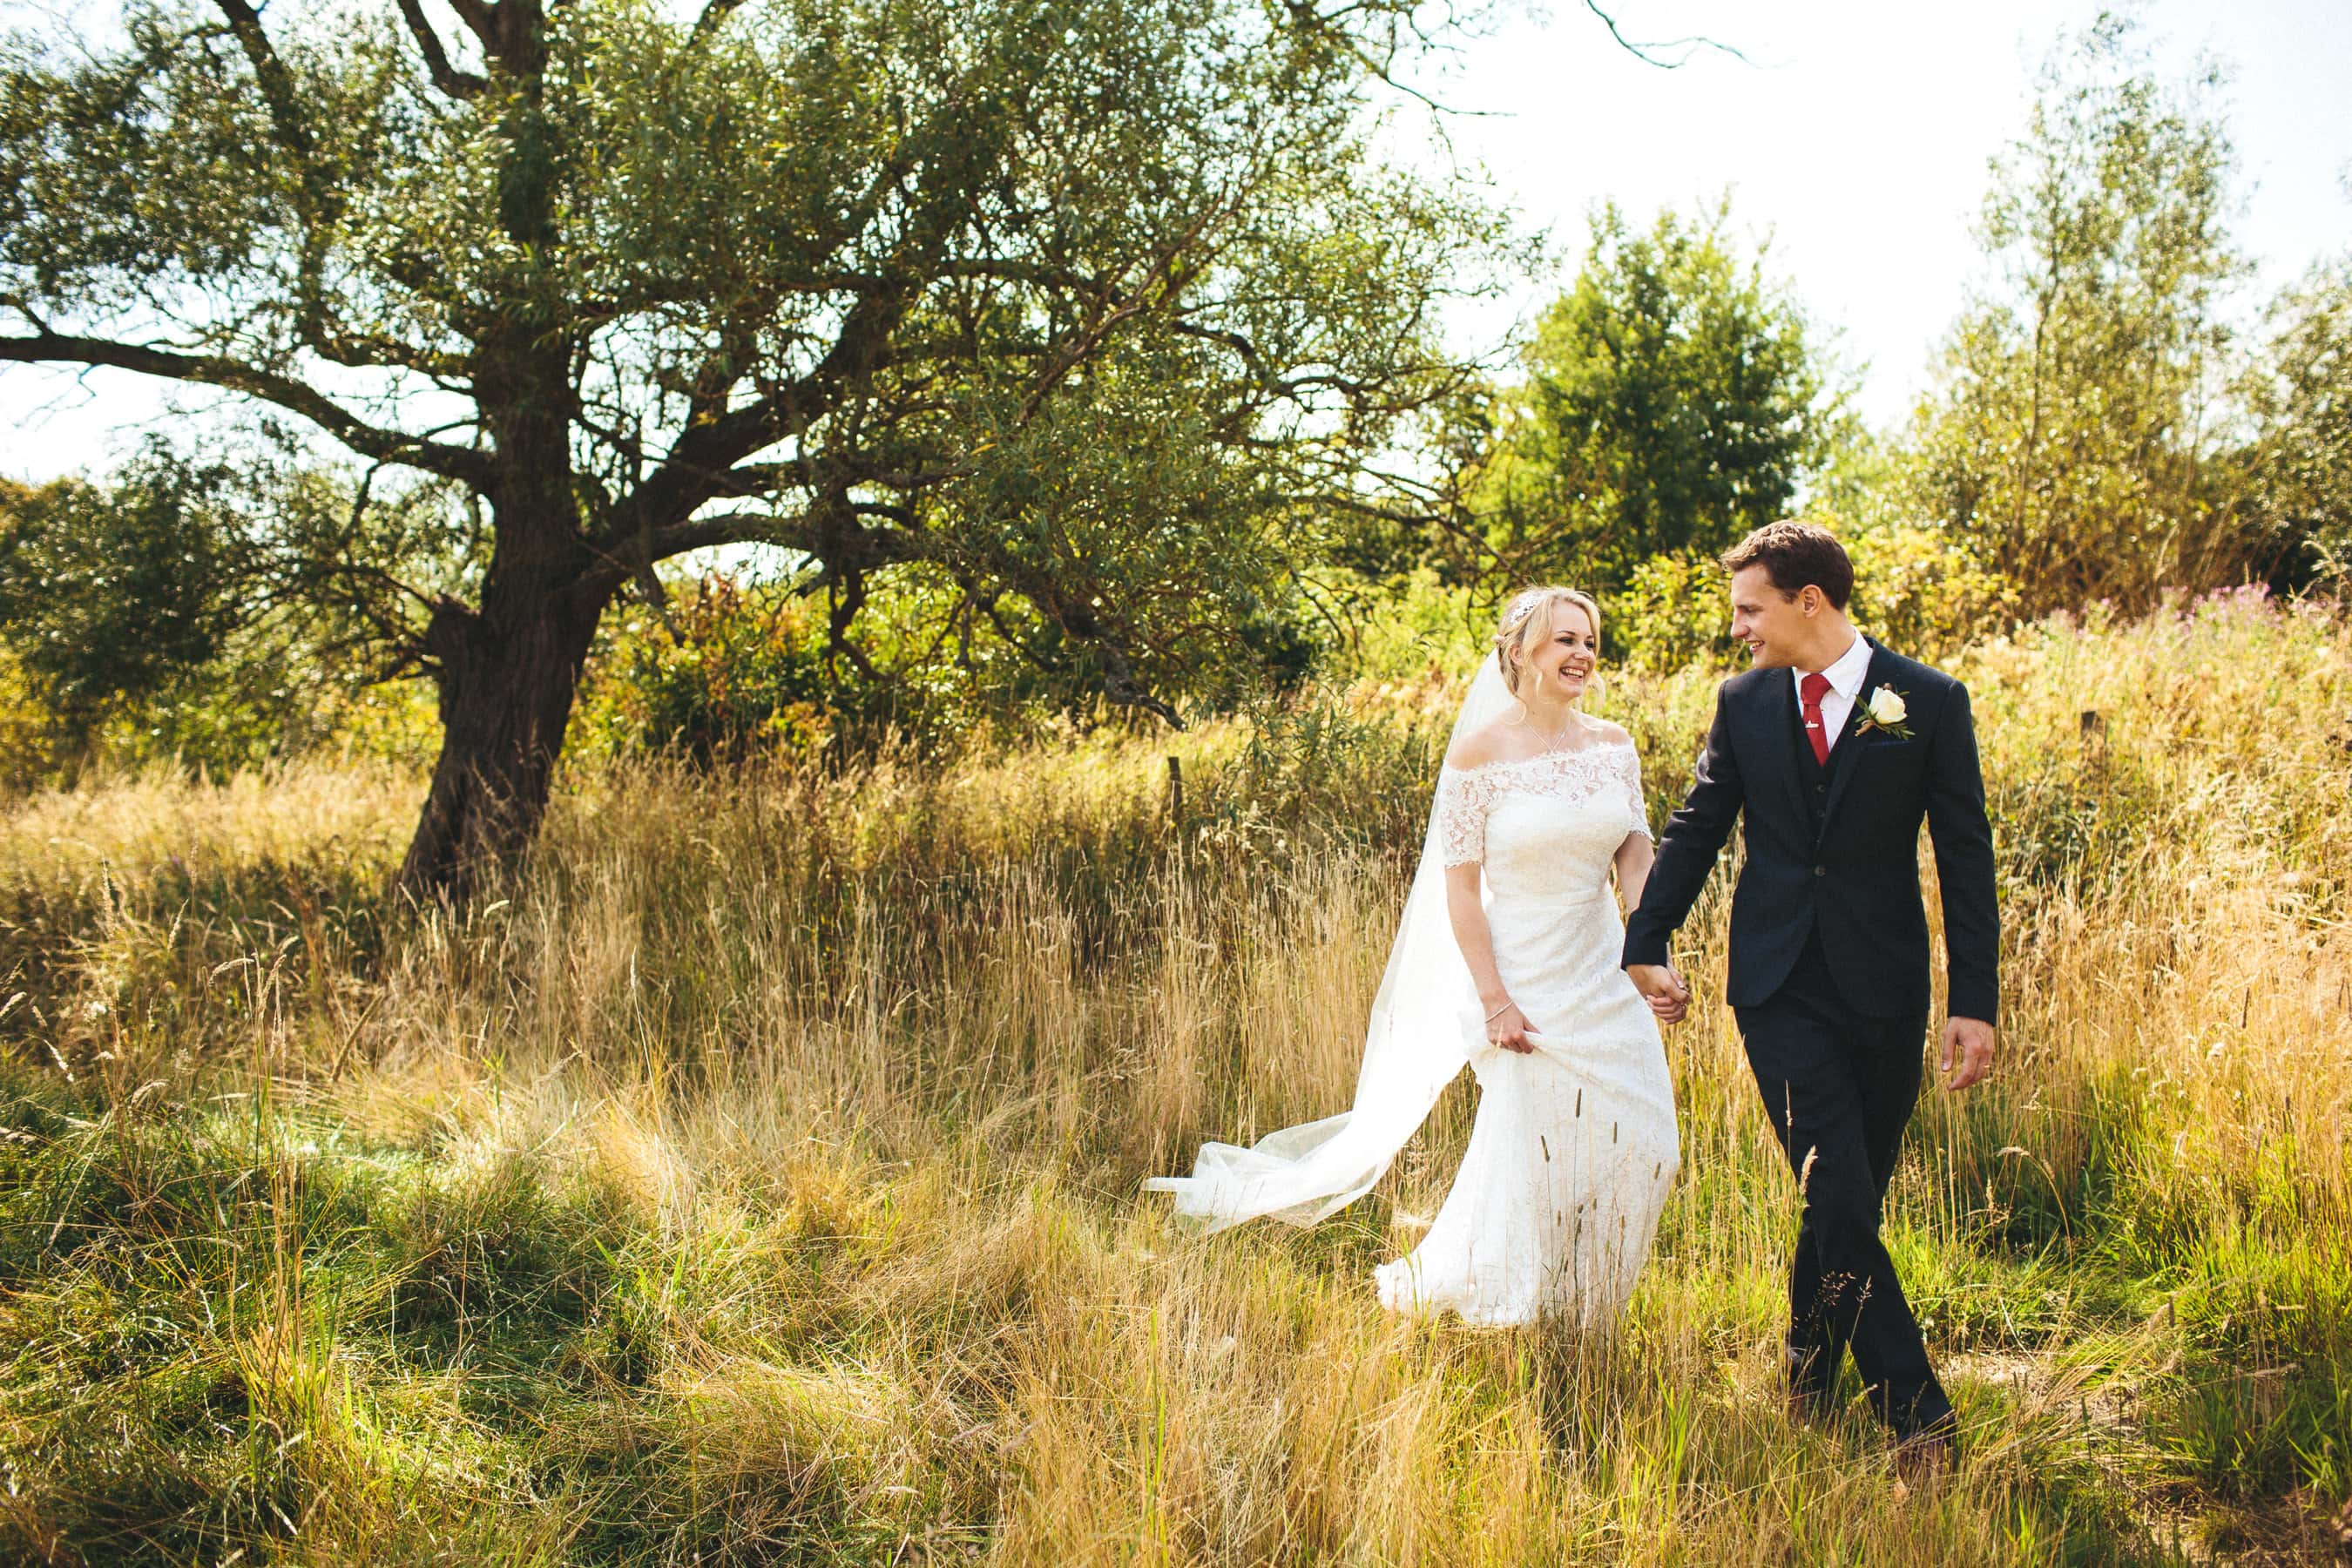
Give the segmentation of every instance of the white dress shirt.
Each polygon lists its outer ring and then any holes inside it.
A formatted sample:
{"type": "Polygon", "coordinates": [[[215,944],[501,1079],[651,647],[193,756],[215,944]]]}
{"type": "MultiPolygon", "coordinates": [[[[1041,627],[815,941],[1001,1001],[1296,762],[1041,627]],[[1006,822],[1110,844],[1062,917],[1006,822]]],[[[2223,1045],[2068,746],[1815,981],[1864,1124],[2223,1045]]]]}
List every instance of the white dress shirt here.
{"type": "MultiPolygon", "coordinates": [[[[1850,647],[1822,672],[1829,679],[1831,689],[1822,696],[1821,711],[1830,747],[1833,751],[1865,681],[1871,651],[1867,641],[1857,633],[1850,647]]],[[[1805,671],[1792,667],[1792,678],[1796,683],[1801,716],[1803,709],[1805,671]]]]}

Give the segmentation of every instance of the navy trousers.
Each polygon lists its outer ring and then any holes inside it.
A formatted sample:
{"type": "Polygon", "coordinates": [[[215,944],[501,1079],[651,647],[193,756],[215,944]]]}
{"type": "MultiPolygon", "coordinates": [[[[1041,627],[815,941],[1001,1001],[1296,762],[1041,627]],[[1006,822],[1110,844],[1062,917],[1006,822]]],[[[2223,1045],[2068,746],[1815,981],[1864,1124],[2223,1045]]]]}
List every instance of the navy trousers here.
{"type": "Polygon", "coordinates": [[[1789,1372],[1796,1392],[1826,1397],[1849,1347],[1874,1406],[1899,1436],[1949,1429],[1953,1415],[1880,1234],[1883,1204],[1922,1081],[1925,1014],[1888,1021],[1856,1013],[1840,994],[1815,931],[1788,980],[1764,1003],[1734,1010],[1759,1091],[1802,1194],[1801,1219],[1790,1279],[1789,1372]]]}

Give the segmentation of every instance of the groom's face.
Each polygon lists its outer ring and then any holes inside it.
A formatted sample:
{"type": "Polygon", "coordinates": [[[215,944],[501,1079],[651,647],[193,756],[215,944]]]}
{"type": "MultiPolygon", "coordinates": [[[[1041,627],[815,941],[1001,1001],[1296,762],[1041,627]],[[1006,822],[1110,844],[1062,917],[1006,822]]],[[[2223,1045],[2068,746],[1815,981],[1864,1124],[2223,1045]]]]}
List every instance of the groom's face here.
{"type": "Polygon", "coordinates": [[[1759,564],[1742,568],[1731,578],[1732,637],[1748,647],[1756,668],[1785,668],[1792,665],[1811,632],[1812,623],[1806,612],[1807,593],[1786,597],[1772,582],[1766,567],[1759,564]]]}

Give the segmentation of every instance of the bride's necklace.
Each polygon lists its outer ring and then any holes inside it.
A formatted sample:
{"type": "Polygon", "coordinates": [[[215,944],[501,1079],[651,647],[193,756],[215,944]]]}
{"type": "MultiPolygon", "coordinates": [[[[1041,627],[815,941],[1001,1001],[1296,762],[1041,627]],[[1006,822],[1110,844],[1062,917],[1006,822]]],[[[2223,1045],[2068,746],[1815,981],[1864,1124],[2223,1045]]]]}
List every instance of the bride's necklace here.
{"type": "Polygon", "coordinates": [[[1573,732],[1580,731],[1583,728],[1580,713],[1570,708],[1567,721],[1557,732],[1549,732],[1532,725],[1531,715],[1529,720],[1532,731],[1541,741],[1541,752],[1549,752],[1559,751],[1562,742],[1573,732]]]}

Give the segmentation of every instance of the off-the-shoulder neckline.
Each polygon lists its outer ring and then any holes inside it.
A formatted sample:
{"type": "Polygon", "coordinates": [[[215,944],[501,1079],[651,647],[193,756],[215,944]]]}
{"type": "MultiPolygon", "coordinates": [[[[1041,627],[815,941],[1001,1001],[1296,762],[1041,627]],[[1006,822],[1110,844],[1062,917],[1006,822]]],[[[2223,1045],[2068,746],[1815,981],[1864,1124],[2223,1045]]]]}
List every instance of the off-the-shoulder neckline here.
{"type": "Polygon", "coordinates": [[[1543,752],[1530,757],[1498,759],[1464,768],[1446,763],[1441,763],[1441,771],[1467,775],[1505,768],[1520,767],[1576,758],[1596,751],[1618,749],[1635,750],[1631,735],[1622,738],[1599,737],[1573,750],[1543,752]]]}

